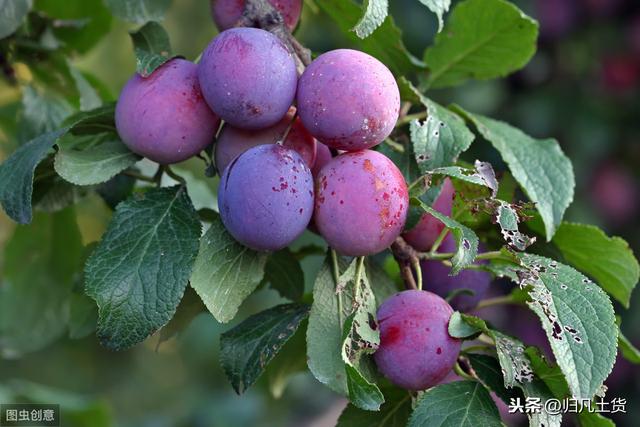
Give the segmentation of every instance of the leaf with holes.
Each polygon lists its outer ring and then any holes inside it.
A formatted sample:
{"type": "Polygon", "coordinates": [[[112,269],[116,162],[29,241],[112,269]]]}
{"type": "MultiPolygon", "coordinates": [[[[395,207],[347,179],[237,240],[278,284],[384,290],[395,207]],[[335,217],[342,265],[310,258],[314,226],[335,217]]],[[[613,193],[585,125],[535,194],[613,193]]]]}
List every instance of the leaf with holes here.
{"type": "Polygon", "coordinates": [[[440,167],[427,172],[431,175],[442,175],[447,176],[473,184],[486,187],[490,189],[494,198],[498,190],[498,184],[492,166],[488,163],[476,160],[475,165],[475,169],[465,168],[457,166],[440,167]]]}
{"type": "Polygon", "coordinates": [[[547,241],[550,241],[561,222],[566,209],[573,200],[575,181],[572,164],[563,152],[555,139],[538,140],[505,123],[482,116],[469,113],[456,106],[457,111],[475,124],[479,131],[500,153],[502,157],[509,167],[513,175],[532,202],[536,203],[536,207],[544,222],[547,241]]]}
{"type": "Polygon", "coordinates": [[[238,395],[244,393],[258,378],[262,374],[269,363],[296,331],[301,321],[308,316],[309,306],[300,304],[285,304],[268,309],[250,317],[232,329],[222,334],[220,340],[220,361],[227,377],[238,395]]]}
{"type": "Polygon", "coordinates": [[[526,15],[513,4],[504,0],[466,0],[457,4],[450,15],[443,31],[436,36],[433,46],[426,50],[424,59],[430,71],[426,83],[431,87],[445,87],[458,85],[469,79],[489,79],[504,76],[523,67],[535,53],[538,30],[537,22],[526,15]]]}
{"type": "Polygon", "coordinates": [[[560,250],[565,260],[577,269],[593,278],[604,290],[621,303],[628,309],[632,291],[640,278],[640,266],[627,242],[619,237],[609,237],[599,228],[591,225],[563,222],[553,237],[553,242],[560,250]]]}
{"type": "Polygon", "coordinates": [[[371,35],[384,21],[388,14],[388,0],[366,0],[363,2],[364,14],[353,29],[359,38],[363,39],[371,35]]]}
{"type": "Polygon", "coordinates": [[[574,269],[550,259],[535,255],[521,254],[522,265],[529,271],[520,273],[520,286],[531,286],[529,293],[531,301],[527,303],[541,320],[557,362],[565,375],[572,394],[575,398],[591,399],[600,388],[612,369],[616,357],[618,331],[611,302],[601,288],[574,269]]]}
{"type": "Polygon", "coordinates": [[[523,251],[537,240],[535,237],[530,237],[519,231],[518,225],[521,220],[517,211],[511,204],[500,200],[496,210],[495,221],[500,227],[502,236],[509,246],[514,249],[519,251],[523,251]]]}
{"type": "Polygon", "coordinates": [[[158,23],[153,21],[147,23],[137,31],[130,33],[133,44],[136,61],[136,70],[142,77],[146,77],[150,75],[158,68],[172,58],[172,51],[168,35],[162,26],[158,23]]]}
{"type": "Polygon", "coordinates": [[[475,381],[456,381],[434,387],[424,392],[417,401],[407,427],[474,427],[480,425],[487,427],[503,427],[498,410],[489,393],[483,385],[475,381]]]}
{"type": "Polygon", "coordinates": [[[99,315],[97,335],[105,346],[117,350],[127,348],[140,342],[168,323],[173,316],[187,286],[190,273],[198,251],[198,241],[201,230],[200,222],[184,187],[174,187],[153,189],[119,204],[104,236],[86,263],[85,272],[86,282],[85,291],[98,303],[99,315]]]}
{"type": "Polygon", "coordinates": [[[207,308],[218,321],[225,323],[233,319],[242,303],[256,288],[263,277],[267,254],[256,252],[238,243],[226,230],[219,216],[215,214],[211,219],[211,225],[200,241],[200,249],[193,270],[191,278],[191,285],[201,297],[207,308]]]}
{"type": "Polygon", "coordinates": [[[452,231],[456,239],[457,245],[457,250],[450,262],[452,263],[451,275],[456,275],[464,268],[472,264],[477,254],[479,240],[474,231],[437,211],[420,200],[415,198],[410,202],[416,203],[426,212],[430,214],[436,218],[452,231]]]}

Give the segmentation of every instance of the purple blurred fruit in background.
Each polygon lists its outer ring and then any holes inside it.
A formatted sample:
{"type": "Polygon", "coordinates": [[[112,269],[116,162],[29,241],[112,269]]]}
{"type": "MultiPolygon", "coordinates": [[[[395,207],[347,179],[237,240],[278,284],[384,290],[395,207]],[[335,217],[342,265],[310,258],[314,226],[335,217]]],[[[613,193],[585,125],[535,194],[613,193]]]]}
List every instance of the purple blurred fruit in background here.
{"type": "MultiPolygon", "coordinates": [[[[238,22],[245,7],[245,0],[211,0],[211,15],[218,29],[221,31],[234,27],[238,22]]],[[[269,3],[279,11],[283,19],[285,24],[290,31],[294,30],[299,20],[302,8],[302,0],[269,0],[269,3]]]]}

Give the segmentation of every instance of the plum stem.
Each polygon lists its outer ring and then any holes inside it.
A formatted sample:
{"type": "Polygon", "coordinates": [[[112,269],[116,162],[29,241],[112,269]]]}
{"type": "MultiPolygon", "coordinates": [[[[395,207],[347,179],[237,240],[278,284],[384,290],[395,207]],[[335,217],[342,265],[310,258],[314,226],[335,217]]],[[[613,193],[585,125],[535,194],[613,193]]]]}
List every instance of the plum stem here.
{"type": "Polygon", "coordinates": [[[513,304],[520,305],[523,303],[515,300],[512,295],[504,295],[506,296],[495,297],[486,299],[479,301],[477,305],[476,304],[476,309],[479,309],[492,306],[506,304],[513,304]]]}
{"type": "Polygon", "coordinates": [[[416,274],[416,283],[418,291],[423,289],[423,280],[421,266],[419,260],[415,259],[416,260],[412,260],[412,267],[416,274]]]}
{"type": "Polygon", "coordinates": [[[433,244],[430,251],[430,254],[434,255],[446,237],[449,231],[449,229],[445,227],[441,232],[440,234],[433,244]]]}
{"type": "Polygon", "coordinates": [[[170,177],[181,184],[182,186],[186,185],[186,182],[184,178],[173,171],[168,165],[164,165],[163,168],[164,172],[170,177]]]}
{"type": "Polygon", "coordinates": [[[389,138],[384,139],[384,143],[388,145],[395,151],[400,153],[404,153],[405,149],[403,145],[389,138]]]}
{"type": "Polygon", "coordinates": [[[454,372],[459,376],[468,380],[475,380],[475,378],[464,371],[459,362],[457,361],[455,365],[454,366],[454,372]]]}
{"type": "Polygon", "coordinates": [[[138,180],[143,181],[145,182],[156,183],[155,179],[152,177],[147,176],[135,171],[131,170],[126,170],[121,173],[124,175],[129,176],[138,180]]]}
{"type": "Polygon", "coordinates": [[[284,144],[294,124],[294,123],[298,116],[298,114],[297,109],[292,118],[284,132],[282,137],[276,142],[277,144],[282,145],[284,144]]]}

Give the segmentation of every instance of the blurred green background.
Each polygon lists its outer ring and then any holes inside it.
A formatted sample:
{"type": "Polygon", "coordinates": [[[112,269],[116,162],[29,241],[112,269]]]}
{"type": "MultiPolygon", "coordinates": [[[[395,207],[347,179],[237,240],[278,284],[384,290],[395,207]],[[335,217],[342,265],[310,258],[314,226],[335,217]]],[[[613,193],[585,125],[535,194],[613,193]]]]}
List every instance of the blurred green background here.
{"type": "MultiPolygon", "coordinates": [[[[576,174],[576,197],[566,219],[600,225],[607,233],[624,237],[638,255],[640,244],[640,182],[640,4],[636,1],[612,0],[525,0],[516,2],[525,12],[539,20],[541,26],[538,52],[525,69],[505,79],[465,84],[455,89],[434,91],[429,95],[445,103],[455,102],[470,110],[508,121],[535,137],[555,137],[572,160],[576,174]]],[[[131,350],[115,354],[100,347],[92,333],[81,339],[64,338],[44,349],[17,359],[0,358],[0,402],[22,401],[59,402],[66,414],[65,425],[158,427],[171,426],[298,426],[321,427],[333,425],[345,403],[306,373],[296,375],[279,399],[271,396],[266,377],[241,397],[236,396],[218,365],[218,335],[232,326],[218,324],[211,315],[201,313],[179,334],[161,343],[157,335],[131,350]]],[[[95,47],[72,58],[72,63],[100,86],[103,96],[115,100],[121,88],[136,68],[128,31],[136,27],[116,19],[91,23],[108,31],[95,47]]],[[[164,22],[175,52],[193,61],[217,32],[210,18],[208,0],[173,0],[164,22]]],[[[437,24],[430,12],[416,0],[395,0],[391,2],[391,13],[403,33],[406,46],[418,58],[433,38],[437,24]]],[[[334,24],[310,2],[306,3],[296,36],[315,53],[351,45],[334,24]]],[[[26,130],[15,124],[22,97],[19,87],[0,79],[0,159],[4,159],[25,136],[26,130]]],[[[640,372],[621,358],[608,381],[608,396],[627,398],[629,414],[612,416],[620,426],[632,426],[640,410],[640,372]]],[[[97,195],[87,197],[75,207],[84,245],[98,240],[113,212],[97,195]]],[[[37,7],[60,19],[80,19],[99,1],[36,0],[37,7]]],[[[179,166],[196,186],[196,208],[214,201],[212,180],[205,179],[200,161],[191,161],[179,166]]],[[[629,312],[619,307],[625,335],[638,346],[640,337],[640,294],[636,291],[629,312]]],[[[273,290],[261,289],[244,304],[236,322],[281,300],[273,290]]],[[[477,158],[491,162],[500,170],[501,157],[486,144],[476,144],[462,158],[472,161],[477,158]]],[[[2,249],[16,227],[0,212],[0,247],[2,249]]],[[[321,257],[309,257],[303,263],[308,291],[321,257]]],[[[539,324],[523,315],[521,329],[535,343],[539,324]]],[[[20,83],[28,83],[35,73],[49,72],[16,66],[16,77],[20,83]]],[[[504,308],[496,308],[497,313],[487,313],[499,324],[513,314],[504,308]]],[[[11,255],[0,249],[0,266],[11,255]]],[[[511,418],[509,426],[523,421],[511,418]]]]}

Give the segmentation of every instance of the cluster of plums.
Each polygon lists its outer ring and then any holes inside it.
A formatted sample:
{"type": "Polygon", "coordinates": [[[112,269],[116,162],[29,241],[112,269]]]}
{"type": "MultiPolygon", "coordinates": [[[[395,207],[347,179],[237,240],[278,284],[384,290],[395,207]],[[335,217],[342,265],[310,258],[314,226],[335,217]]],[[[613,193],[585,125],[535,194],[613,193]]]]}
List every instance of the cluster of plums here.
{"type": "MultiPolygon", "coordinates": [[[[124,143],[134,152],[162,164],[178,163],[199,153],[216,140],[214,159],[221,176],[217,199],[221,218],[229,233],[242,244],[259,251],[273,251],[286,247],[309,226],[318,231],[335,250],[346,256],[365,256],[385,250],[403,230],[409,203],[405,179],[390,159],[371,148],[384,141],[396,124],[400,107],[400,95],[394,76],[380,61],[362,52],[342,48],[318,56],[299,77],[292,54],[277,37],[261,29],[240,27],[227,29],[239,18],[243,2],[218,0],[213,2],[212,15],[223,31],[207,46],[198,65],[183,59],[171,59],[145,78],[135,74],[123,89],[116,107],[116,127],[124,143]]],[[[437,384],[453,368],[461,342],[450,337],[446,328],[453,309],[440,295],[424,291],[403,291],[382,304],[378,313],[382,342],[374,357],[381,372],[397,385],[418,390],[437,384]]],[[[414,229],[405,233],[405,238],[421,250],[429,249],[444,227],[434,218],[426,214],[414,229]]],[[[446,180],[435,208],[450,213],[453,188],[446,180]]],[[[293,29],[300,14],[284,12],[285,23],[293,29]]],[[[281,10],[300,1],[272,1],[281,10]]],[[[433,273],[445,280],[448,271],[433,273]]],[[[424,264],[424,268],[436,269],[440,266],[424,264]]],[[[456,245],[447,239],[443,245],[456,245]]]]}

